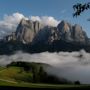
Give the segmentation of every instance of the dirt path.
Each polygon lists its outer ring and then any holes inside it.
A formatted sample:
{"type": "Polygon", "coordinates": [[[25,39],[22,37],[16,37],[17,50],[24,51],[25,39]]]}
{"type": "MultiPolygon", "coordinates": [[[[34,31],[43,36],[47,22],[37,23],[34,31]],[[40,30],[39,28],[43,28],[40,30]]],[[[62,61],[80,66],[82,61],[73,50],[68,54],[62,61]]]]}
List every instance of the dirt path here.
{"type": "Polygon", "coordinates": [[[0,80],[1,81],[3,81],[11,83],[17,83],[17,82],[9,80],[1,79],[0,80]]]}

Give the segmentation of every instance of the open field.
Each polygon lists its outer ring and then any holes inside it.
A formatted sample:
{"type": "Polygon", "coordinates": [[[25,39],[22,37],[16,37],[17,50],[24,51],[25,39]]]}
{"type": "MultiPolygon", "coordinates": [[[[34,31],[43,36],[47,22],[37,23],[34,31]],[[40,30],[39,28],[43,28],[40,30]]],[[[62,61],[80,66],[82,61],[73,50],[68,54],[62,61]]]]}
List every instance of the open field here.
{"type": "Polygon", "coordinates": [[[57,84],[59,85],[54,84],[56,85],[52,84],[38,84],[30,83],[20,82],[16,82],[16,83],[4,81],[0,80],[0,89],[8,90],[6,89],[13,90],[11,89],[16,90],[22,90],[20,89],[24,90],[28,90],[32,88],[37,89],[37,88],[40,89],[77,89],[78,88],[79,89],[90,88],[90,85],[61,85],[57,84]]]}
{"type": "Polygon", "coordinates": [[[20,67],[9,66],[11,67],[6,68],[8,67],[0,67],[0,90],[29,90],[33,88],[35,89],[39,88],[37,89],[76,89],[74,88],[78,89],[77,88],[81,89],[86,88],[90,88],[90,85],[82,85],[68,84],[50,84],[36,83],[22,81],[25,79],[26,81],[27,77],[32,77],[32,72],[27,72],[20,67]]]}

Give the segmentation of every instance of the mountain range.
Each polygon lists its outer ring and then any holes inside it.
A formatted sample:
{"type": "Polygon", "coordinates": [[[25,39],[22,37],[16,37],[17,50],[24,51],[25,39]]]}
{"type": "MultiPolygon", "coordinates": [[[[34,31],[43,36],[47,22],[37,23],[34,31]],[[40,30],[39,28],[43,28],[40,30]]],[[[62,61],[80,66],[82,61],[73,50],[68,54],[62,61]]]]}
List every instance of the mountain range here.
{"type": "Polygon", "coordinates": [[[55,51],[59,52],[60,51],[77,51],[83,49],[87,51],[88,52],[90,52],[90,40],[87,35],[85,31],[83,30],[81,26],[77,24],[73,25],[65,21],[64,20],[59,23],[56,27],[48,26],[46,26],[41,23],[37,21],[34,21],[22,19],[18,25],[16,31],[11,34],[6,36],[1,40],[0,41],[0,54],[7,54],[11,53],[10,54],[15,51],[20,50],[31,53],[37,53],[47,51],[53,52],[55,51]]]}

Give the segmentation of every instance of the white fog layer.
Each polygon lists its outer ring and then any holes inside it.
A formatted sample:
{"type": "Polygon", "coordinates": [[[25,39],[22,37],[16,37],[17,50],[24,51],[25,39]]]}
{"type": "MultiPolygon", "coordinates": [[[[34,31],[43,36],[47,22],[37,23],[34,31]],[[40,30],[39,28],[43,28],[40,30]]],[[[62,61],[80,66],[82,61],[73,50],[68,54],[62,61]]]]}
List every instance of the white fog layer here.
{"type": "Polygon", "coordinates": [[[0,63],[1,65],[5,65],[13,61],[23,61],[34,62],[45,63],[53,66],[53,68],[50,68],[46,69],[47,72],[51,74],[53,74],[59,77],[63,77],[69,80],[75,81],[78,80],[82,83],[90,83],[90,53],[87,53],[83,50],[82,50],[78,52],[63,52],[55,53],[57,52],[53,53],[46,52],[35,54],[33,54],[23,53],[19,51],[20,52],[16,52],[16,54],[10,56],[2,55],[0,57],[0,63]]]}

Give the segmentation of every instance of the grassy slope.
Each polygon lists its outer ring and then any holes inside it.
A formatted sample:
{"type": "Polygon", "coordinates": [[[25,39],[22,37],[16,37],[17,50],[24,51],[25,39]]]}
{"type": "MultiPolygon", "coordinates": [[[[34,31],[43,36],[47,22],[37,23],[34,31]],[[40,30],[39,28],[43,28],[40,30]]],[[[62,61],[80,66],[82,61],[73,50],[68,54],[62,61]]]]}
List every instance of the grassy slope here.
{"type": "Polygon", "coordinates": [[[58,89],[63,88],[86,88],[90,86],[86,85],[59,85],[45,84],[38,84],[28,83],[17,81],[13,78],[16,77],[20,77],[18,78],[22,77],[29,76],[33,74],[29,72],[28,73],[24,71],[21,71],[23,70],[19,67],[10,67],[8,68],[0,67],[0,87],[3,86],[8,86],[19,87],[23,87],[36,88],[54,88],[58,89]]]}
{"type": "Polygon", "coordinates": [[[31,71],[30,73],[29,71],[28,73],[23,70],[22,68],[18,67],[10,67],[8,68],[1,68],[0,71],[0,79],[10,80],[13,81],[17,81],[17,79],[23,79],[21,78],[31,77],[32,75],[31,71]]]}
{"type": "Polygon", "coordinates": [[[90,88],[90,86],[88,85],[59,85],[45,84],[40,84],[26,83],[23,82],[19,83],[20,82],[14,83],[10,83],[2,81],[0,81],[0,86],[8,86],[19,87],[23,88],[21,87],[25,87],[28,88],[26,87],[31,88],[42,88],[55,89],[63,89],[67,88],[65,89],[69,88],[67,89],[72,88],[72,89],[79,88],[81,89],[86,88],[90,88]]]}

